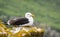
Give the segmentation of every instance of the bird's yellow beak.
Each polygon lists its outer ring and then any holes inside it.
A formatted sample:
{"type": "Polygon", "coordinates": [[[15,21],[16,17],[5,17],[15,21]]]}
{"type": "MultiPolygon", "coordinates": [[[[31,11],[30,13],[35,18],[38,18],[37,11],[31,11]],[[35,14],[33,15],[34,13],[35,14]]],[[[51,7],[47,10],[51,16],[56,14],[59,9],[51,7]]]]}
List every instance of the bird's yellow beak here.
{"type": "Polygon", "coordinates": [[[33,17],[36,15],[32,14],[32,18],[33,17]]]}

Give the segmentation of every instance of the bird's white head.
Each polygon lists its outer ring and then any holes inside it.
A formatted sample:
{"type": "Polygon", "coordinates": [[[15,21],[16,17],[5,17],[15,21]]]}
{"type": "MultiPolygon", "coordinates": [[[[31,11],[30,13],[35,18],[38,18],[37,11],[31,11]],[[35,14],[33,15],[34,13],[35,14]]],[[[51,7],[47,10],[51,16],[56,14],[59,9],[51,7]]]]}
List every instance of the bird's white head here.
{"type": "Polygon", "coordinates": [[[27,18],[29,18],[34,16],[32,13],[28,12],[25,14],[26,19],[27,18]]]}

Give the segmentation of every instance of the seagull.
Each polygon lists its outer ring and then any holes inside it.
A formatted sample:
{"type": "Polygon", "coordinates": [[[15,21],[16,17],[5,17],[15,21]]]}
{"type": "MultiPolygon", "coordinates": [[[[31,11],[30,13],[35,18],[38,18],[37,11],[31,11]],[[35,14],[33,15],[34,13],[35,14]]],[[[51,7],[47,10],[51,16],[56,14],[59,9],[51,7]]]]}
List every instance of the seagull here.
{"type": "Polygon", "coordinates": [[[25,12],[25,17],[18,17],[8,20],[7,24],[9,25],[18,26],[32,26],[34,21],[33,18],[34,15],[32,13],[28,12],[26,14],[25,12]]]}

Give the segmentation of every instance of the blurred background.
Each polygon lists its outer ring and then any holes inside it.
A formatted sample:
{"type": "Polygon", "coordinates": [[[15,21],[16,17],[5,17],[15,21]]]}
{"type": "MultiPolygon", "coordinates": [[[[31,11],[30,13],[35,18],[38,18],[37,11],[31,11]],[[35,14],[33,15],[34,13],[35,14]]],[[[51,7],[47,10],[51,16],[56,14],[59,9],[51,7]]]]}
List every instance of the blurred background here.
{"type": "Polygon", "coordinates": [[[45,29],[45,32],[44,37],[60,37],[60,0],[0,0],[0,19],[4,20],[2,21],[6,23],[10,18],[19,17],[24,17],[24,15],[26,12],[30,12],[34,14],[35,15],[34,20],[35,21],[34,24],[35,26],[45,29]]]}

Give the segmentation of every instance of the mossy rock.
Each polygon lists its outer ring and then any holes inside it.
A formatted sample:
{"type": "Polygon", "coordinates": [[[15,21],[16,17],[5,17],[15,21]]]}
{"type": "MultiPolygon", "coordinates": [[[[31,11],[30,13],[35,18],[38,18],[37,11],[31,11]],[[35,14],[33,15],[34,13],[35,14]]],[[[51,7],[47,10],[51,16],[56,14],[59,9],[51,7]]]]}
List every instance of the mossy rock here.
{"type": "Polygon", "coordinates": [[[19,32],[14,35],[14,37],[43,37],[44,34],[44,30],[39,28],[33,27],[31,28],[26,29],[28,28],[21,28],[23,29],[19,31],[19,32]]]}
{"type": "Polygon", "coordinates": [[[0,34],[0,37],[7,37],[7,35],[5,34],[0,34]]]}

